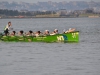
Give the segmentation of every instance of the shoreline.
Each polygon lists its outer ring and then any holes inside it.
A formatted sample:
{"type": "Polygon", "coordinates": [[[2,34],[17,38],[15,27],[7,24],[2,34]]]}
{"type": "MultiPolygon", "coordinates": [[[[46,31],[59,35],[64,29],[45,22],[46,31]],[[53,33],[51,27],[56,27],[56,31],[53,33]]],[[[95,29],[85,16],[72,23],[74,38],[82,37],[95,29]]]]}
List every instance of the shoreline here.
{"type": "Polygon", "coordinates": [[[22,15],[16,16],[0,16],[0,19],[18,19],[31,18],[100,18],[100,14],[79,14],[78,16],[76,15],[63,15],[54,14],[50,15],[43,15],[29,16],[20,16],[22,15]]]}
{"type": "Polygon", "coordinates": [[[32,18],[30,19],[35,18],[100,18],[100,16],[96,16],[92,15],[94,16],[85,16],[73,17],[68,17],[64,16],[58,17],[8,17],[10,16],[6,17],[0,17],[0,19],[23,19],[32,18]]]}

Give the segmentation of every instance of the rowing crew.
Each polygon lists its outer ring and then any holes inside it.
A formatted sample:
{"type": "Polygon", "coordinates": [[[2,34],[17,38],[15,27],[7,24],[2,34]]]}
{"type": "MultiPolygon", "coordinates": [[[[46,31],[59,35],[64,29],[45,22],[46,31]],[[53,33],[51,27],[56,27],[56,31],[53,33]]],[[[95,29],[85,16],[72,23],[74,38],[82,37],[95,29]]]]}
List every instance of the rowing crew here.
{"type": "Polygon", "coordinates": [[[53,32],[50,34],[49,30],[45,30],[43,34],[41,31],[34,32],[30,30],[31,31],[25,32],[22,30],[17,33],[14,31],[13,31],[10,33],[6,35],[13,36],[41,36],[54,35],[59,34],[57,29],[55,29],[54,32],[53,32]]]}
{"type": "MultiPolygon", "coordinates": [[[[9,31],[10,30],[14,29],[12,27],[11,29],[11,24],[12,26],[11,22],[8,22],[8,23],[5,28],[4,31],[4,35],[7,36],[7,35],[12,36],[16,36],[14,35],[21,36],[41,36],[46,35],[44,36],[49,35],[54,35],[59,34],[58,31],[58,29],[56,29],[51,33],[50,34],[49,30],[45,30],[45,32],[43,33],[40,31],[34,32],[30,30],[29,32],[25,33],[24,32],[23,30],[22,30],[17,33],[14,31],[13,30],[10,34],[9,31]]],[[[76,30],[74,28],[70,28],[69,30],[63,32],[63,33],[67,33],[74,32],[76,30]]]]}
{"type": "MultiPolygon", "coordinates": [[[[35,37],[40,36],[41,36],[54,35],[59,34],[57,29],[55,29],[54,32],[53,32],[50,34],[49,30],[45,30],[45,32],[43,33],[40,31],[34,32],[30,30],[30,31],[24,33],[24,31],[22,30],[17,33],[14,31],[13,31],[10,33],[6,35],[13,36],[37,36],[35,37]]],[[[70,30],[68,32],[68,30],[65,32],[64,33],[72,32],[76,29],[72,29],[70,30]]]]}

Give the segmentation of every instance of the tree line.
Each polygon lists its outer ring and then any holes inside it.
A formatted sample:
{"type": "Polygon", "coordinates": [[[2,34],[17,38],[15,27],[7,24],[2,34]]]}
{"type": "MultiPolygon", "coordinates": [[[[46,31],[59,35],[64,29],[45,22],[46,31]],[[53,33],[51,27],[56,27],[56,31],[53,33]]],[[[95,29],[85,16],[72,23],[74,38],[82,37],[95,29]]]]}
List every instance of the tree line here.
{"type": "Polygon", "coordinates": [[[31,16],[42,15],[55,14],[57,13],[54,11],[44,11],[46,12],[38,11],[30,11],[24,12],[20,12],[17,10],[12,10],[4,9],[0,9],[0,15],[11,16],[20,16],[18,15],[25,16],[31,16]]]}

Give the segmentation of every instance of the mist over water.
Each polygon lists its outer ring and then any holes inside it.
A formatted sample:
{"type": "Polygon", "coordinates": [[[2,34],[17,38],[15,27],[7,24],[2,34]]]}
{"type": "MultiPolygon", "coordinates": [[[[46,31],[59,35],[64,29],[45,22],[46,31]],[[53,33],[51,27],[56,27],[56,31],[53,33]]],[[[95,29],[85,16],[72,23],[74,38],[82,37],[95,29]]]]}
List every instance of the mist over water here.
{"type": "Polygon", "coordinates": [[[43,32],[43,31],[48,29],[51,33],[54,29],[58,29],[60,34],[61,33],[62,33],[64,29],[75,28],[76,28],[76,30],[80,31],[80,39],[79,43],[47,43],[33,42],[29,43],[15,42],[1,42],[0,40],[0,75],[100,75],[100,18],[38,18],[34,19],[0,19],[0,32],[3,32],[3,30],[8,21],[11,21],[13,26],[14,30],[18,32],[18,31],[23,30],[26,32],[30,30],[34,31],[34,32],[39,30],[43,32]]]}

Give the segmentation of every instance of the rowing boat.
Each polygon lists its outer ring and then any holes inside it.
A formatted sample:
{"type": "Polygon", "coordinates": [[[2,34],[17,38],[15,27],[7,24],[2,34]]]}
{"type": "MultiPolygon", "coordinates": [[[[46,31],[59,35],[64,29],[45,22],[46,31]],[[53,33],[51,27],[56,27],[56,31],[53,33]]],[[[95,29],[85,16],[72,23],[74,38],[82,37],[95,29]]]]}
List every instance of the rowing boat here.
{"type": "Polygon", "coordinates": [[[0,40],[2,41],[13,42],[79,42],[79,32],[77,31],[69,33],[67,33],[54,35],[44,36],[37,36],[39,37],[33,36],[0,36],[0,40]]]}
{"type": "Polygon", "coordinates": [[[75,31],[75,32],[66,33],[62,34],[51,35],[45,36],[37,36],[39,37],[33,36],[0,36],[0,40],[2,41],[9,42],[79,42],[79,31],[75,31]]]}

